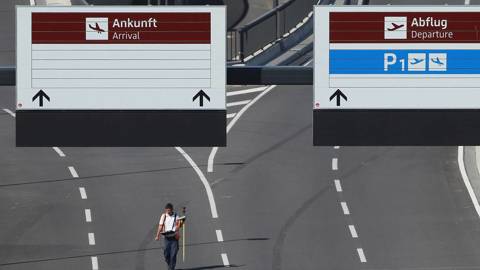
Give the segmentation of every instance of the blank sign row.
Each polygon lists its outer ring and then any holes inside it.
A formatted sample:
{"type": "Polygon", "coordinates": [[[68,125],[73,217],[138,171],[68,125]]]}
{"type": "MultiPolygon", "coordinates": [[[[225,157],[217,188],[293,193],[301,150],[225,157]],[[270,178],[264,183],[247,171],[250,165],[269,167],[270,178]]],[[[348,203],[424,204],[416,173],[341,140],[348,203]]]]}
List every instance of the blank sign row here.
{"type": "Polygon", "coordinates": [[[113,70],[118,69],[189,69],[203,69],[207,68],[210,69],[210,60],[32,60],[32,69],[109,69],[113,70]]]}
{"type": "Polygon", "coordinates": [[[128,78],[137,79],[147,79],[151,78],[156,79],[180,79],[197,78],[210,79],[211,75],[211,71],[208,69],[194,69],[186,71],[181,69],[173,70],[174,69],[166,70],[93,70],[85,70],[63,69],[64,70],[56,69],[34,69],[32,72],[32,78],[35,79],[117,79],[124,79],[128,78]]]}
{"type": "Polygon", "coordinates": [[[32,88],[67,88],[71,87],[80,88],[93,88],[97,89],[106,88],[193,88],[197,89],[204,88],[208,88],[211,86],[210,79],[196,79],[192,78],[174,79],[133,79],[129,78],[121,79],[118,78],[114,79],[32,79],[32,88]]]}
{"type": "Polygon", "coordinates": [[[127,50],[123,51],[119,50],[111,51],[84,51],[80,50],[58,51],[49,51],[39,50],[41,51],[32,50],[32,60],[77,60],[84,59],[99,60],[103,59],[108,60],[132,59],[145,60],[150,60],[148,59],[157,60],[210,60],[210,50],[206,51],[176,50],[147,50],[137,51],[127,50]]]}

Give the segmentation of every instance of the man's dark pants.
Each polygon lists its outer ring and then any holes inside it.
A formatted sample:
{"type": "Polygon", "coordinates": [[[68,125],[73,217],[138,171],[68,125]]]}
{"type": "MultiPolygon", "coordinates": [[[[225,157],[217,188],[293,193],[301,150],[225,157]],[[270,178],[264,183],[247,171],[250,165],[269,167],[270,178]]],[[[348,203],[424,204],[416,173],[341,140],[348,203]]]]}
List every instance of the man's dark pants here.
{"type": "Polygon", "coordinates": [[[165,238],[164,245],[165,243],[164,250],[164,254],[165,260],[168,266],[168,270],[175,270],[177,255],[179,248],[178,240],[177,240],[173,237],[171,238],[165,238]]]}

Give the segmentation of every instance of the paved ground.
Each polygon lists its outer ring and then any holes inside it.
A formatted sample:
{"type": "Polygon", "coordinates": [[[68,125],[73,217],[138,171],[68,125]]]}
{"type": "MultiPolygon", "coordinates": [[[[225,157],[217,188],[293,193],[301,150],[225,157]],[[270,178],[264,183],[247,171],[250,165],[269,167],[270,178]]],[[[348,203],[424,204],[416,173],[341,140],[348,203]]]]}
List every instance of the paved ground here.
{"type": "MultiPolygon", "coordinates": [[[[226,264],[242,269],[480,269],[480,223],[460,174],[456,147],[312,147],[312,88],[308,86],[249,87],[231,86],[227,93],[229,130],[228,147],[219,149],[212,160],[212,148],[183,148],[200,169],[195,171],[182,153],[173,148],[14,148],[14,118],[8,111],[0,110],[0,269],[92,269],[98,260],[98,269],[166,269],[161,260],[161,243],[153,241],[154,227],[164,204],[168,201],[188,209],[186,260],[179,259],[179,267],[183,269],[221,269],[226,264]],[[211,205],[199,176],[199,170],[213,191],[218,217],[212,217],[211,205]]],[[[0,108],[14,109],[14,87],[0,87],[0,108]]],[[[8,10],[10,4],[0,6],[8,10]]],[[[309,59],[301,59],[301,64],[309,59]]]]}

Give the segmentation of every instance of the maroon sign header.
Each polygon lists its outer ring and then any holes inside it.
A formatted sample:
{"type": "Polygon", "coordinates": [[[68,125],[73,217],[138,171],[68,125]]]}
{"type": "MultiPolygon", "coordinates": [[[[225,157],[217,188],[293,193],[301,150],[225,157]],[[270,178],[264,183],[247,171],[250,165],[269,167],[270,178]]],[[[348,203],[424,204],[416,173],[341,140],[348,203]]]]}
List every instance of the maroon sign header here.
{"type": "Polygon", "coordinates": [[[63,44],[68,43],[83,44],[87,43],[110,44],[128,44],[137,43],[142,44],[146,43],[159,44],[209,44],[211,40],[211,20],[210,13],[97,13],[69,13],[35,12],[32,15],[32,43],[37,44],[63,44]]]}
{"type": "Polygon", "coordinates": [[[480,26],[480,13],[474,12],[330,12],[330,42],[335,43],[383,43],[387,42],[394,43],[408,42],[429,43],[475,43],[480,42],[479,36],[480,26]]]}

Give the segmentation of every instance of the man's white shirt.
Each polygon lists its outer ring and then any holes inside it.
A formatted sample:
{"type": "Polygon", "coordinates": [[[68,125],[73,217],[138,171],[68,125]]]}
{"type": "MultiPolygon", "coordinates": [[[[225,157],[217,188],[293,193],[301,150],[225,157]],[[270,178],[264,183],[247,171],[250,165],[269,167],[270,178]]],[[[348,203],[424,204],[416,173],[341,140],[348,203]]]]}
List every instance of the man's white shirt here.
{"type": "MultiPolygon", "coordinates": [[[[160,218],[159,224],[161,225],[164,224],[164,231],[176,231],[175,221],[175,217],[176,213],[174,213],[170,216],[164,213],[160,218]],[[166,220],[164,222],[164,220],[166,216],[166,220]]],[[[176,219],[177,221],[178,219],[178,215],[176,219]]]]}

